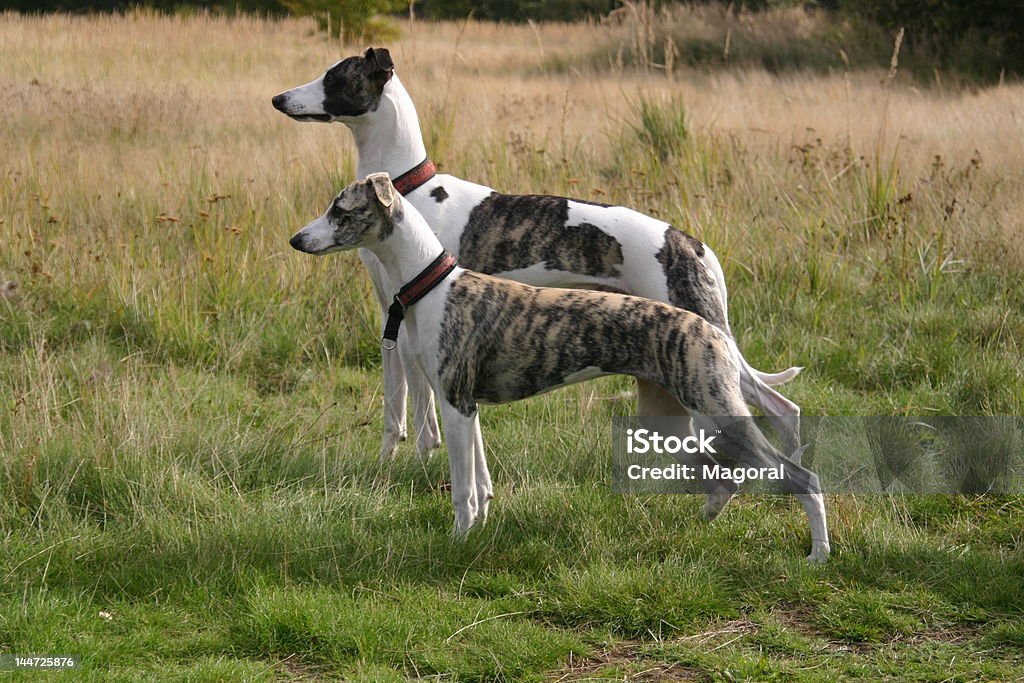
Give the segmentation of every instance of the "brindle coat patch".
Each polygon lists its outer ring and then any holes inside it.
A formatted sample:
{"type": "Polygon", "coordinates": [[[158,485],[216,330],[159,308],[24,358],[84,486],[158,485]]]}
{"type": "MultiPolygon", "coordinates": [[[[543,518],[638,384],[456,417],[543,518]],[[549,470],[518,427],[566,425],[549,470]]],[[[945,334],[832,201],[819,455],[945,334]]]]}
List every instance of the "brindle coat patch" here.
{"type": "Polygon", "coordinates": [[[568,226],[569,207],[567,198],[541,195],[507,195],[494,192],[473,209],[460,239],[460,262],[469,269],[489,273],[505,272],[544,263],[546,268],[594,276],[618,277],[623,263],[622,247],[615,238],[590,223],[568,226]]]}
{"type": "Polygon", "coordinates": [[[452,285],[446,301],[440,339],[439,378],[446,399],[466,416],[473,415],[478,401],[500,403],[524,398],[564,384],[566,376],[593,366],[605,372],[627,374],[654,382],[670,390],[684,406],[722,415],[743,415],[745,410],[738,388],[738,369],[730,353],[723,333],[695,314],[664,304],[636,297],[591,291],[538,288],[466,271],[452,285]],[[729,390],[729,378],[735,378],[733,390],[729,390]]]}
{"type": "Polygon", "coordinates": [[[669,290],[669,300],[674,305],[697,314],[709,322],[727,333],[729,332],[721,300],[717,293],[718,284],[712,273],[704,266],[702,261],[705,251],[703,243],[687,234],[672,227],[666,229],[664,244],[656,256],[664,270],[669,290]]]}

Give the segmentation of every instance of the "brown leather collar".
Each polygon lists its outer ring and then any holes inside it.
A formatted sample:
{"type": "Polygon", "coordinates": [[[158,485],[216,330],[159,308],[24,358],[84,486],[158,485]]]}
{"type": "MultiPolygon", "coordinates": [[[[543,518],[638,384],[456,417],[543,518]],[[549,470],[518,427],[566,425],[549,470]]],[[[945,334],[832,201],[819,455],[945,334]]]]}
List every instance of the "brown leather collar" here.
{"type": "Polygon", "coordinates": [[[427,182],[436,175],[436,166],[428,156],[416,166],[394,179],[392,182],[397,191],[404,196],[407,195],[427,182]]]}
{"type": "Polygon", "coordinates": [[[438,257],[419,274],[403,286],[395,296],[388,310],[388,315],[381,341],[382,346],[387,350],[396,348],[399,329],[406,309],[421,299],[443,280],[457,265],[456,259],[450,252],[444,251],[438,257]]]}

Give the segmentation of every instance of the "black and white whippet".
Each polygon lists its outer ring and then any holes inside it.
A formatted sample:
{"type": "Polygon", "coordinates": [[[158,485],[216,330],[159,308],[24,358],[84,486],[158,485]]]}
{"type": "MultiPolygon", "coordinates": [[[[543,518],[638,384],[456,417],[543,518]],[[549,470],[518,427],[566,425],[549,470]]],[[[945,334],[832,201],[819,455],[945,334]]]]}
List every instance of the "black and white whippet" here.
{"type": "MultiPolygon", "coordinates": [[[[409,283],[388,291],[395,295],[384,337],[394,339],[404,317],[408,352],[406,362],[415,364],[438,396],[449,455],[456,534],[460,537],[485,519],[492,492],[476,404],[514,401],[578,381],[610,373],[627,374],[665,389],[683,408],[711,420],[722,430],[717,451],[737,463],[783,466],[784,482],[799,497],[810,522],[812,545],[809,561],[824,561],[830,553],[824,504],[817,476],[777,451],[755,426],[741,394],[741,369],[727,334],[698,315],[663,303],[615,293],[534,287],[460,268],[416,208],[396,191],[385,172],[351,184],[336,197],[325,213],[291,237],[292,247],[313,255],[360,248],[373,253],[388,283],[409,283]]],[[[712,518],[728,503],[733,487],[707,500],[705,515],[712,518]]]]}
{"type": "MultiPolygon", "coordinates": [[[[626,208],[544,195],[508,195],[449,175],[437,174],[425,150],[415,106],[396,74],[388,50],[370,48],[364,54],[340,61],[312,82],[274,96],[273,107],[299,121],[344,122],[353,133],[359,155],[357,173],[360,178],[375,172],[389,172],[397,188],[431,225],[442,245],[470,269],[537,286],[612,290],[665,302],[695,313],[722,330],[740,368],[742,395],[772,420],[785,452],[794,453],[799,444],[799,407],[770,387],[796,377],[801,368],[794,367],[776,374],[761,373],[746,364],[729,331],[725,280],[720,263],[710,248],[668,224],[626,208]]],[[[409,351],[402,335],[398,354],[384,352],[385,431],[381,456],[390,455],[405,435],[405,403],[407,388],[411,391],[419,434],[417,444],[421,454],[440,446],[432,391],[408,360],[409,351]]],[[[677,401],[658,385],[638,377],[638,415],[686,415],[677,401]]],[[[395,289],[372,251],[359,251],[384,310],[392,303],[387,294],[395,289]]]]}

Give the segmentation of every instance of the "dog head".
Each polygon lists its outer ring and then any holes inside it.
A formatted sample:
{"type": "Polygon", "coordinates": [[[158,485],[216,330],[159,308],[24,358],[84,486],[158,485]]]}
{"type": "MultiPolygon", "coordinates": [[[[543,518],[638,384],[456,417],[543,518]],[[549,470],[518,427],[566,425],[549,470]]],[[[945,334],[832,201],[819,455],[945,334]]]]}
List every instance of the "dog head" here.
{"type": "Polygon", "coordinates": [[[376,111],[379,106],[385,84],[392,78],[394,66],[389,51],[384,48],[368,48],[363,55],[346,58],[329,68],[322,76],[311,82],[279,94],[272,98],[273,107],[297,120],[328,122],[351,119],[376,111]]]}
{"type": "Polygon", "coordinates": [[[324,214],[304,227],[291,238],[290,243],[292,247],[302,252],[319,255],[362,247],[367,247],[385,240],[393,233],[395,221],[401,214],[401,197],[393,186],[387,173],[375,173],[348,186],[337,195],[324,214]]]}

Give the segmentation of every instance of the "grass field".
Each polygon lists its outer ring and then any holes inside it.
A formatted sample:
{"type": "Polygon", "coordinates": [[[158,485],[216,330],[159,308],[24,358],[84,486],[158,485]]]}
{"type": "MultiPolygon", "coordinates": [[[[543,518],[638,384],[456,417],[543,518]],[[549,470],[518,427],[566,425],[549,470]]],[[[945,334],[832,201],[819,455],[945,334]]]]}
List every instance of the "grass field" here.
{"type": "MultiPolygon", "coordinates": [[[[696,521],[701,500],[683,496],[616,497],[609,487],[610,417],[632,413],[631,383],[614,377],[481,413],[496,493],[488,526],[461,544],[452,542],[445,456],[420,463],[407,443],[393,462],[378,462],[381,393],[376,313],[368,280],[352,254],[316,260],[291,251],[286,240],[354,176],[353,145],[344,127],[294,124],[270,108],[270,95],[308,80],[356,49],[326,42],[304,21],[137,16],[99,18],[0,18],[0,458],[0,652],[78,654],[85,658],[74,680],[830,680],[1006,681],[1024,679],[1024,501],[1017,497],[828,497],[834,559],[822,568],[803,563],[810,544],[802,512],[788,497],[739,497],[713,525],[696,521]]],[[[766,70],[755,63],[634,70],[609,58],[635,34],[629,25],[522,26],[404,24],[391,52],[420,110],[429,151],[444,170],[506,190],[552,192],[631,205],[673,222],[710,243],[725,263],[733,328],[751,364],[767,370],[808,366],[785,391],[811,415],[1023,414],[1024,85],[1008,83],[977,90],[868,67],[766,70]]]]}

